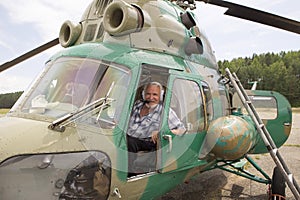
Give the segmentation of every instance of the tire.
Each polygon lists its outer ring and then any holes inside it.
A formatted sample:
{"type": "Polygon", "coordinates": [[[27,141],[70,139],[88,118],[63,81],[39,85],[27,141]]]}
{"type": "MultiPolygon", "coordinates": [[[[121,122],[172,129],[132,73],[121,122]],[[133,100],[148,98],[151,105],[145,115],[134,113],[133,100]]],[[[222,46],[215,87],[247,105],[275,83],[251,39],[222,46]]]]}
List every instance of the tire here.
{"type": "Polygon", "coordinates": [[[285,188],[286,188],[284,176],[282,174],[279,168],[277,167],[275,167],[273,171],[272,181],[271,185],[272,195],[272,199],[276,199],[274,198],[280,196],[284,198],[285,198],[285,188]]]}

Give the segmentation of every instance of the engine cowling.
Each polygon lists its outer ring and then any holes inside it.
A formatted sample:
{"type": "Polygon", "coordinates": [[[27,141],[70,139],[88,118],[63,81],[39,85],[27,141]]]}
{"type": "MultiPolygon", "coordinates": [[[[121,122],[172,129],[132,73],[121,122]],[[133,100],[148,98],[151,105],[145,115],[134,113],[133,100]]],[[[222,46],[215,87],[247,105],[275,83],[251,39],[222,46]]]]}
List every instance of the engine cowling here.
{"type": "Polygon", "coordinates": [[[104,12],[103,25],[106,31],[111,35],[117,36],[140,31],[143,26],[143,16],[142,11],[135,6],[129,4],[123,1],[118,1],[111,3],[104,12]]]}
{"type": "Polygon", "coordinates": [[[72,46],[77,40],[79,37],[82,31],[82,28],[80,24],[76,25],[74,25],[71,21],[67,20],[69,21],[64,22],[62,26],[61,27],[59,35],[59,41],[61,45],[61,46],[66,47],[72,46]]]}

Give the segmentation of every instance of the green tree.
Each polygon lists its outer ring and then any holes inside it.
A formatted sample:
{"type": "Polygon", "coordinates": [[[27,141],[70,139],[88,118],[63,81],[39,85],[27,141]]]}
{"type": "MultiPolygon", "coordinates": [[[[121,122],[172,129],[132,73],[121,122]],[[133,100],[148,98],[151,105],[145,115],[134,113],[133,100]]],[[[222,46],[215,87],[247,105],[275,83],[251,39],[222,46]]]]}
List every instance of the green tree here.
{"type": "Polygon", "coordinates": [[[0,94],[0,108],[11,108],[15,103],[21,95],[24,92],[16,92],[12,93],[0,94]]]}
{"type": "Polygon", "coordinates": [[[250,89],[251,85],[248,83],[252,81],[257,81],[261,79],[263,80],[259,82],[257,89],[264,90],[271,90],[276,91],[282,94],[287,97],[287,98],[293,106],[300,106],[300,51],[291,51],[287,52],[280,52],[279,54],[269,53],[259,55],[255,54],[250,58],[249,57],[241,58],[234,59],[230,61],[219,61],[218,63],[221,71],[224,75],[225,68],[229,68],[231,71],[236,73],[241,81],[241,82],[246,89],[250,89]]]}

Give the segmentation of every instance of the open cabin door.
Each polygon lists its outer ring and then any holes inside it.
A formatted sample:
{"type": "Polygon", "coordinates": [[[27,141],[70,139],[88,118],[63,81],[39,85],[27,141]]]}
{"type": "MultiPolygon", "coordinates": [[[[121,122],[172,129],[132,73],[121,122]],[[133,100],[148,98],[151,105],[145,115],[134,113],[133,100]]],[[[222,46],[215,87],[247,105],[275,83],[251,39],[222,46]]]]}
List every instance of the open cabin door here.
{"type": "MultiPolygon", "coordinates": [[[[287,100],[284,96],[277,92],[272,91],[252,90],[246,90],[247,93],[258,114],[262,120],[266,127],[270,133],[277,147],[281,146],[287,139],[289,135],[291,130],[292,118],[291,106],[287,100]]],[[[237,94],[233,95],[233,107],[240,109],[242,113],[247,113],[247,111],[244,107],[237,94]]],[[[251,153],[266,153],[268,152],[263,142],[259,142],[256,146],[251,153]]]]}
{"type": "Polygon", "coordinates": [[[162,127],[160,133],[158,160],[158,168],[161,173],[179,169],[188,168],[194,165],[199,165],[199,159],[198,159],[200,148],[204,139],[207,127],[207,119],[204,107],[203,91],[201,87],[201,82],[196,79],[193,75],[184,76],[173,74],[171,73],[168,84],[165,97],[165,107],[163,114],[162,127]],[[175,112],[178,117],[185,127],[187,131],[183,134],[177,135],[172,132],[169,118],[170,112],[175,112]]]}

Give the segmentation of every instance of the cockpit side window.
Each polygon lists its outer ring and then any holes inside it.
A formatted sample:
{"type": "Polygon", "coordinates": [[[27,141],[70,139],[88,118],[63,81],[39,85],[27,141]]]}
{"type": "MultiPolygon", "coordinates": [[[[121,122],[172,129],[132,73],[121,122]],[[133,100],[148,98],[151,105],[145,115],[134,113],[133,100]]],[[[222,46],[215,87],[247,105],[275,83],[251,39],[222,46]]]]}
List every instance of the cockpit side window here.
{"type": "Polygon", "coordinates": [[[147,65],[148,64],[143,64],[140,78],[136,93],[135,101],[143,98],[142,95],[143,89],[144,91],[144,86],[148,83],[153,82],[157,82],[161,84],[164,90],[164,94],[163,97],[164,97],[166,92],[167,88],[166,88],[169,76],[169,74],[168,70],[157,66],[147,65]]]}
{"type": "Polygon", "coordinates": [[[184,124],[187,130],[187,133],[195,133],[200,132],[205,129],[205,123],[204,110],[202,98],[201,91],[197,83],[193,81],[180,79],[175,79],[173,87],[170,107],[175,111],[179,118],[184,124]]]}

